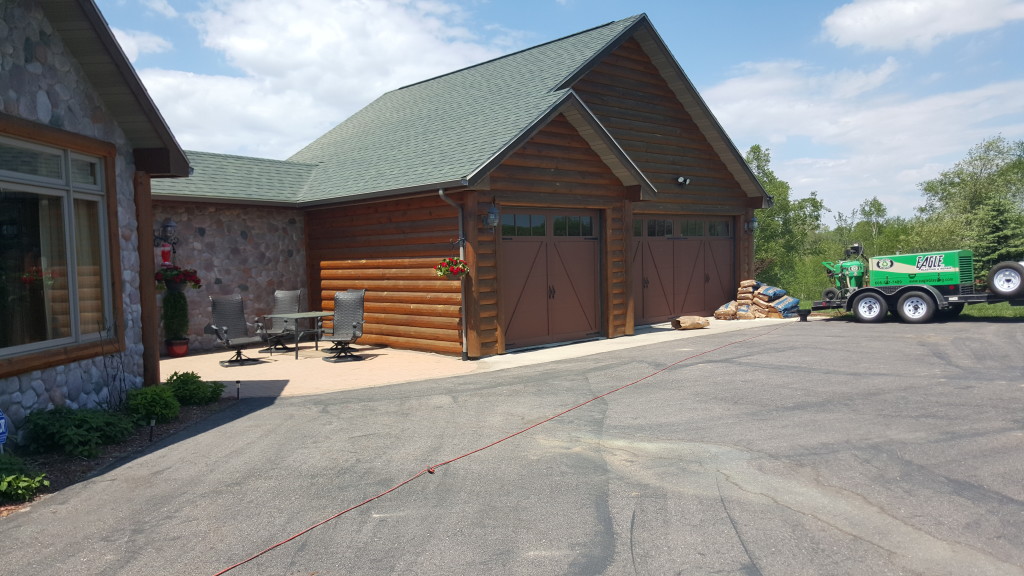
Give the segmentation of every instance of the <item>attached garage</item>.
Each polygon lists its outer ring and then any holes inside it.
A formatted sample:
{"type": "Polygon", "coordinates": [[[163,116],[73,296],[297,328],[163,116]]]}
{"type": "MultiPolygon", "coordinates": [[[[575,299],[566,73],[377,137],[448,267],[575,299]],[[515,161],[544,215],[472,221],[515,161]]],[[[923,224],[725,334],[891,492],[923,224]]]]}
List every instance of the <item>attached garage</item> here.
{"type": "MultiPolygon", "coordinates": [[[[311,308],[330,309],[336,290],[365,288],[368,315],[362,342],[480,358],[520,348],[595,337],[631,336],[636,325],[663,321],[680,314],[709,314],[753,268],[753,241],[741,226],[770,200],[645,16],[637,15],[387,93],[295,154],[288,162],[302,180],[279,188],[300,192],[267,202],[299,209],[304,216],[306,285],[311,308]],[[470,272],[462,281],[438,278],[431,267],[443,257],[463,257],[470,272]],[[497,212],[499,221],[488,223],[488,213],[497,212]]],[[[160,190],[185,200],[191,182],[160,190]]],[[[235,190],[224,195],[236,201],[244,195],[235,190]]],[[[188,180],[208,178],[203,170],[188,180]]]]}

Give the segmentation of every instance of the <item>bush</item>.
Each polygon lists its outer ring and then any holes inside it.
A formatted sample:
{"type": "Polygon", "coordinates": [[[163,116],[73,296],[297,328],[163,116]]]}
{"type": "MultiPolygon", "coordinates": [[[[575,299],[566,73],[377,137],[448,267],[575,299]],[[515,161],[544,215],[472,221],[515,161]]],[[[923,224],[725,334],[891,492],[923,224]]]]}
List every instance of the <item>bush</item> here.
{"type": "Polygon", "coordinates": [[[148,425],[152,419],[159,423],[169,422],[178,417],[180,410],[180,405],[169,386],[154,386],[144,388],[130,390],[127,394],[125,406],[129,415],[134,422],[140,425],[148,425]]]}
{"type": "Polygon", "coordinates": [[[204,382],[196,372],[174,372],[167,379],[166,383],[171,389],[175,397],[181,405],[199,405],[208,404],[216,401],[223,395],[224,384],[220,382],[204,382]]]}
{"type": "Polygon", "coordinates": [[[58,407],[47,411],[30,413],[26,419],[25,426],[28,449],[37,452],[59,452],[78,457],[92,458],[98,455],[100,446],[120,442],[129,437],[135,429],[131,420],[121,413],[92,409],[73,410],[66,407],[58,407]]]}
{"type": "Polygon", "coordinates": [[[24,475],[6,475],[0,474],[0,502],[10,501],[13,502],[26,502],[34,498],[37,493],[50,485],[50,481],[45,479],[45,474],[41,474],[33,477],[24,475]]]}
{"type": "Polygon", "coordinates": [[[32,475],[37,472],[20,458],[12,454],[5,453],[0,455],[0,476],[19,475],[32,475]]]}

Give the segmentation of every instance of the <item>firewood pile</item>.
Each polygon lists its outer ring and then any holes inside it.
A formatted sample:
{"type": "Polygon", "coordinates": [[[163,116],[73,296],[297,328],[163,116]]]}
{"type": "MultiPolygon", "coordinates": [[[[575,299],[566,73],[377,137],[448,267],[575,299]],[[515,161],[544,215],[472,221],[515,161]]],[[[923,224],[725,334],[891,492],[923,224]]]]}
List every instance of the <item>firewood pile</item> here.
{"type": "Polygon", "coordinates": [[[755,280],[743,280],[738,286],[736,299],[721,306],[714,313],[714,318],[724,320],[770,318],[790,318],[797,317],[800,303],[799,299],[789,296],[785,290],[781,288],[765,285],[755,280]]]}

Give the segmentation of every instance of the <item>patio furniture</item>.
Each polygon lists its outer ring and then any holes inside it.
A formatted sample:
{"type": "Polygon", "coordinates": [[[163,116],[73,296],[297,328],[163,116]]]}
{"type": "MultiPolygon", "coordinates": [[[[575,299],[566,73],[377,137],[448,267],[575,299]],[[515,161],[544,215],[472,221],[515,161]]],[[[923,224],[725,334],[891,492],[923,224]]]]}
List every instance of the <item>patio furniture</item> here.
{"type": "MultiPolygon", "coordinates": [[[[222,364],[235,365],[250,362],[260,362],[260,360],[245,356],[242,351],[245,347],[265,342],[264,338],[259,335],[250,335],[249,328],[250,324],[246,322],[243,301],[240,295],[222,296],[210,295],[212,314],[212,323],[206,328],[206,332],[215,334],[218,340],[226,347],[235,351],[234,355],[228,360],[222,362],[222,364]]],[[[256,322],[256,332],[260,331],[260,323],[256,322]]]]}
{"type": "Polygon", "coordinates": [[[276,290],[274,294],[274,305],[272,314],[267,315],[263,324],[261,334],[269,346],[265,351],[271,353],[275,350],[291,351],[286,341],[292,341],[297,344],[298,336],[297,327],[289,322],[292,318],[282,315],[298,313],[300,308],[302,290],[276,290]]]}
{"type": "Polygon", "coordinates": [[[323,340],[334,343],[333,349],[334,355],[330,357],[325,357],[324,361],[332,362],[362,360],[362,357],[355,355],[351,345],[362,336],[363,326],[365,289],[338,291],[334,296],[333,332],[324,336],[323,340]]]}
{"type": "MultiPolygon", "coordinates": [[[[295,338],[294,348],[296,360],[298,358],[299,342],[306,334],[313,334],[316,349],[319,350],[319,336],[323,331],[321,318],[325,316],[330,316],[334,313],[327,311],[309,311],[305,312],[283,313],[275,313],[266,316],[269,318],[277,318],[285,320],[293,320],[297,323],[294,330],[295,338]],[[304,319],[314,319],[313,327],[308,329],[300,329],[297,322],[304,319]]],[[[285,346],[283,349],[290,349],[285,346]]]]}

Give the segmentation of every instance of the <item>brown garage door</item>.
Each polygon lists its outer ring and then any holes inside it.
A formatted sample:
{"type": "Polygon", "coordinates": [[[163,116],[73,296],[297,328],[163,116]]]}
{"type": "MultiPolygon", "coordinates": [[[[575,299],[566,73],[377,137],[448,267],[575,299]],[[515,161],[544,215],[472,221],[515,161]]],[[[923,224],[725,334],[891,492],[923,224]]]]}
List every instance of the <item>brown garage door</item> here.
{"type": "Polygon", "coordinates": [[[505,347],[509,349],[579,339],[600,333],[599,263],[600,251],[598,213],[587,211],[521,209],[517,211],[506,211],[502,217],[500,264],[501,302],[504,319],[505,347]]]}
{"type": "Polygon", "coordinates": [[[709,315],[719,306],[735,297],[735,242],[732,218],[659,217],[639,217],[634,220],[632,255],[633,292],[636,324],[659,323],[681,315],[709,315]]]}

